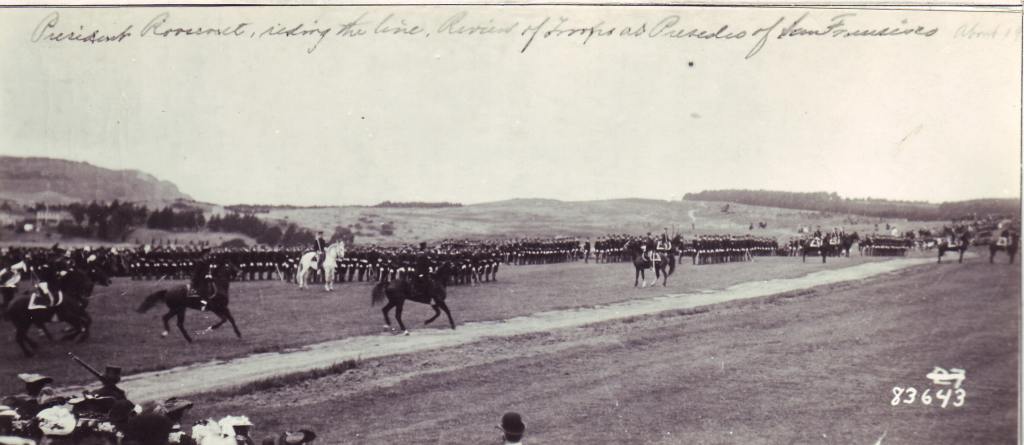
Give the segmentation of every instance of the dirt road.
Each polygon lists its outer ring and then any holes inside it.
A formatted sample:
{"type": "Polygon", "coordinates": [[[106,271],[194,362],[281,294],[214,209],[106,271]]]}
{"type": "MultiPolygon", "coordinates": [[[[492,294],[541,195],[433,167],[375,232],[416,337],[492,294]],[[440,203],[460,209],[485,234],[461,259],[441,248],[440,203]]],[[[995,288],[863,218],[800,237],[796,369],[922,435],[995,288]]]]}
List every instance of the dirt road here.
{"type": "MultiPolygon", "coordinates": [[[[720,291],[666,295],[591,308],[543,312],[496,322],[467,323],[456,330],[418,330],[409,336],[395,336],[388,334],[355,337],[316,344],[294,350],[259,354],[226,361],[216,361],[127,376],[120,385],[135,401],[140,402],[225,389],[280,375],[323,368],[349,360],[364,360],[392,355],[413,353],[466,344],[489,338],[510,337],[662,312],[689,309],[718,303],[759,297],[833,283],[863,279],[917,265],[931,263],[932,259],[914,258],[862,264],[844,268],[814,272],[798,278],[779,279],[739,284],[720,291]]],[[[81,388],[66,388],[78,392],[81,388]]]]}

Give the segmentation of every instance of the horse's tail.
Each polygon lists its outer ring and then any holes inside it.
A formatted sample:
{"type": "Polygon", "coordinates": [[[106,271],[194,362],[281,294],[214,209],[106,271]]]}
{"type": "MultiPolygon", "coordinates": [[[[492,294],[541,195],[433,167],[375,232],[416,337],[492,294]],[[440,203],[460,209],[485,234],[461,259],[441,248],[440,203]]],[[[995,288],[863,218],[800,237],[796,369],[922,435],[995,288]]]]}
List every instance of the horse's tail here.
{"type": "Polygon", "coordinates": [[[166,300],[167,290],[160,290],[146,297],[137,310],[138,313],[144,313],[150,309],[158,303],[166,300]]]}
{"type": "Polygon", "coordinates": [[[388,284],[387,282],[380,282],[373,287],[372,293],[371,306],[377,305],[378,303],[382,303],[386,298],[386,288],[388,284]]]}

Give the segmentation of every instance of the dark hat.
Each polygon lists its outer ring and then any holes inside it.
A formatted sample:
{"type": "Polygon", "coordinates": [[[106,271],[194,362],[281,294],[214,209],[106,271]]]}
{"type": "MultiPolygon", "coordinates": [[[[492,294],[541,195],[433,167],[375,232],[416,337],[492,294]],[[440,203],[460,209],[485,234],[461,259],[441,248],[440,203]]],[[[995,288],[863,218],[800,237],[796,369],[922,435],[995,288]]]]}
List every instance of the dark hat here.
{"type": "Polygon", "coordinates": [[[193,407],[193,402],[182,399],[172,398],[165,401],[164,406],[167,415],[173,422],[180,422],[181,419],[188,410],[193,407]]]}
{"type": "Polygon", "coordinates": [[[525,432],[525,426],[519,413],[509,412],[503,415],[501,425],[501,429],[508,434],[521,435],[525,432]]]}
{"type": "Polygon", "coordinates": [[[111,380],[120,381],[121,377],[121,373],[122,369],[119,367],[111,366],[107,366],[104,375],[104,379],[111,380]]]}

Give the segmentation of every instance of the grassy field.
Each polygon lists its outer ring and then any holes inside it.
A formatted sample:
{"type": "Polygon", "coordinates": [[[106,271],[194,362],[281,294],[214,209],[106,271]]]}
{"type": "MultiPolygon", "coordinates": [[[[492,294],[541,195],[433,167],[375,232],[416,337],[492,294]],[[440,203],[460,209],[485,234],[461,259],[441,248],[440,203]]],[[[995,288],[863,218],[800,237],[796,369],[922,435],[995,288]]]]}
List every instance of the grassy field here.
{"type": "MultiPolygon", "coordinates": [[[[238,340],[227,327],[198,338],[194,344],[185,343],[173,323],[170,338],[158,337],[163,328],[159,318],[166,310],[160,305],[144,315],[133,311],[147,294],[182,282],[117,280],[110,288],[97,287],[90,310],[94,320],[92,338],[84,344],[53,343],[43,342],[38,356],[27,360],[13,342],[13,329],[9,323],[3,323],[4,335],[0,351],[0,393],[16,390],[20,385],[14,374],[28,371],[41,372],[55,377],[60,385],[89,382],[91,377],[66,358],[65,352],[70,351],[99,366],[106,364],[122,366],[127,374],[262,352],[273,351],[329,340],[379,333],[383,324],[380,308],[370,306],[370,284],[352,283],[341,285],[331,294],[320,289],[300,291],[293,285],[276,281],[234,283],[231,288],[232,308],[244,337],[238,340]]],[[[450,288],[449,301],[456,323],[502,319],[549,310],[598,305],[667,293],[724,288],[736,283],[799,276],[818,270],[877,260],[855,256],[831,261],[826,266],[816,262],[801,263],[798,258],[759,258],[753,263],[738,263],[707,266],[681,265],[670,279],[668,288],[636,289],[632,287],[633,271],[630,264],[590,264],[576,263],[542,266],[502,266],[496,282],[475,286],[459,286],[450,288]]],[[[417,329],[424,320],[434,313],[425,305],[411,304],[406,306],[404,318],[410,328],[417,329]]],[[[216,320],[213,315],[189,311],[186,325],[191,332],[204,328],[216,320]]],[[[431,329],[444,329],[445,323],[435,323],[431,329]]]]}
{"type": "Polygon", "coordinates": [[[594,237],[610,233],[624,233],[661,232],[663,228],[679,231],[685,235],[730,233],[787,238],[795,235],[798,226],[844,227],[847,231],[872,232],[876,222],[884,232],[886,222],[904,230],[940,225],[935,224],[842,215],[826,215],[816,212],[730,204],[728,214],[720,210],[725,203],[631,199],[577,202],[536,199],[518,199],[505,201],[450,208],[426,209],[405,209],[357,207],[275,210],[267,214],[267,218],[284,220],[331,233],[336,226],[360,226],[356,242],[393,244],[466,237],[481,238],[515,236],[533,237],[567,236],[594,237]],[[396,229],[393,236],[380,236],[379,226],[391,222],[396,229]],[[761,230],[756,224],[763,221],[769,226],[761,230]],[[755,230],[749,230],[750,223],[755,224],[755,230]]]}
{"type": "MultiPolygon", "coordinates": [[[[309,427],[318,432],[324,443],[410,443],[425,444],[500,443],[495,425],[505,410],[522,412],[527,426],[527,443],[778,444],[836,443],[855,444],[990,444],[1017,443],[1017,373],[1019,365],[1020,267],[989,264],[982,259],[971,259],[962,264],[925,265],[878,278],[711,307],[706,311],[661,314],[513,338],[481,342],[455,348],[368,361],[347,372],[245,394],[199,397],[192,418],[246,413],[257,424],[255,437],[286,429],[309,427]],[[936,367],[966,369],[964,406],[942,408],[940,402],[891,405],[893,386],[942,389],[924,376],[936,367]]],[[[575,282],[581,270],[572,265],[559,273],[563,281],[575,282]]],[[[788,262],[786,271],[802,267],[788,262]]]]}

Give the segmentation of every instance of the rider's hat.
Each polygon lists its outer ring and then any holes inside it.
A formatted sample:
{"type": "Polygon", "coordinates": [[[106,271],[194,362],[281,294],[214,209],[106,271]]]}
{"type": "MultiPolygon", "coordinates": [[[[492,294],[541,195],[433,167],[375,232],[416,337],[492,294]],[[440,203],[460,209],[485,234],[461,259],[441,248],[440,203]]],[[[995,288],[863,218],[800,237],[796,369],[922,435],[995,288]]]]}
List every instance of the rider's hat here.
{"type": "Polygon", "coordinates": [[[121,373],[122,369],[120,367],[110,366],[105,367],[104,380],[109,381],[116,382],[120,381],[121,377],[121,373]]]}

